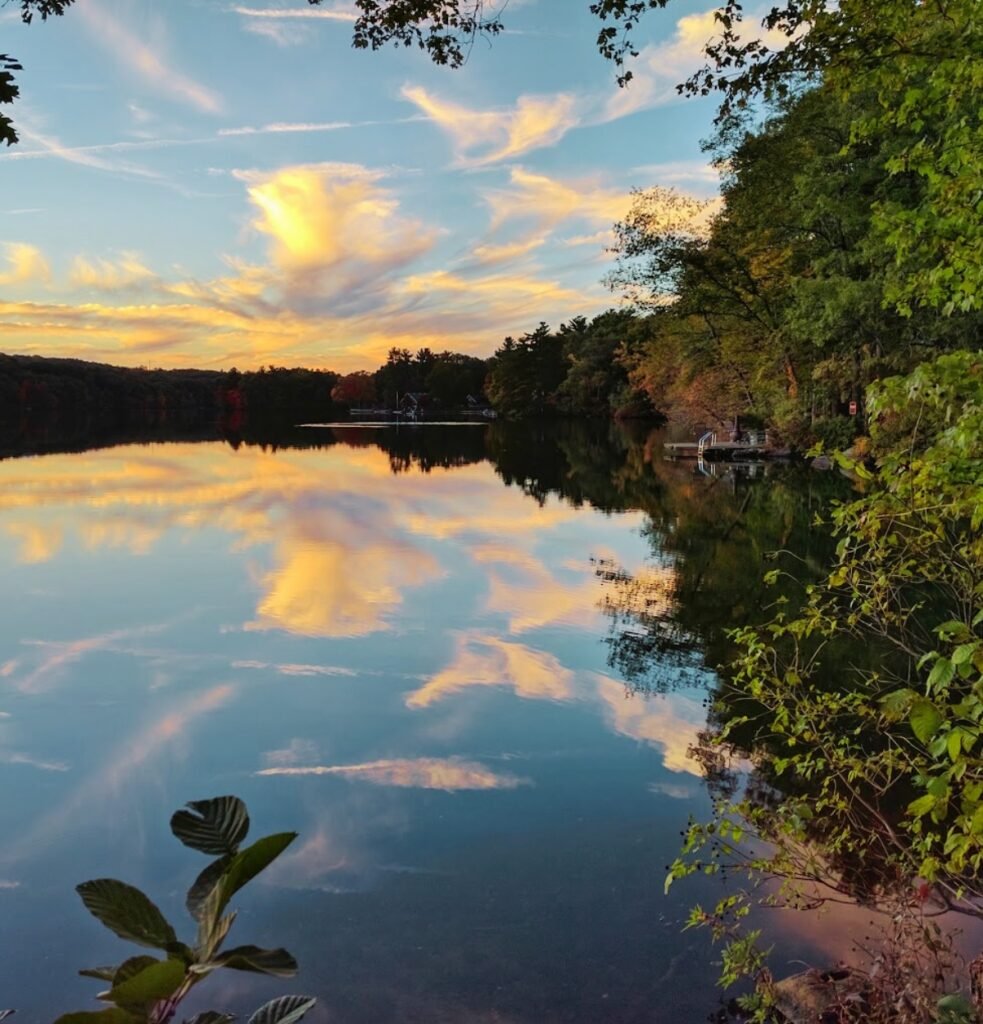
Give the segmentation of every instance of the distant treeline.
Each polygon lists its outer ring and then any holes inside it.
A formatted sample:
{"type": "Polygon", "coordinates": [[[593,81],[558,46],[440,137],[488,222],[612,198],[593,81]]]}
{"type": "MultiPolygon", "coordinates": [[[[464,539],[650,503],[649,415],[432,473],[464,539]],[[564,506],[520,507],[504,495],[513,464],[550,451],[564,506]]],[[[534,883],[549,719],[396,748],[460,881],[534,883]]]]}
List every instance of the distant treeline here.
{"type": "Polygon", "coordinates": [[[435,353],[425,347],[414,354],[408,349],[391,348],[386,362],[375,372],[356,372],[341,378],[333,393],[335,401],[353,407],[395,408],[406,395],[423,395],[433,409],[453,410],[485,405],[512,419],[532,416],[619,417],[657,416],[643,391],[629,383],[630,356],[643,346],[649,319],[627,310],[612,310],[592,319],[577,316],[554,332],[544,323],[518,339],[508,337],[488,360],[452,352],[435,353]]]}
{"type": "Polygon", "coordinates": [[[124,368],[72,359],[0,355],[0,427],[9,430],[28,424],[60,424],[80,433],[94,433],[146,426],[165,425],[179,430],[225,423],[235,431],[248,419],[278,425],[331,416],[337,409],[330,396],[340,377],[329,371],[270,367],[247,373],[187,369],[173,370],[124,368]]]}
{"type": "Polygon", "coordinates": [[[590,321],[578,316],[552,333],[545,323],[519,339],[507,338],[490,360],[460,353],[392,348],[385,363],[373,373],[363,371],[342,376],[331,371],[269,367],[250,372],[185,369],[171,370],[118,367],[72,359],[0,354],[0,428],[6,433],[54,429],[63,442],[71,435],[92,437],[100,433],[161,427],[190,431],[217,426],[233,433],[265,425],[279,428],[303,422],[344,418],[351,409],[394,409],[410,395],[429,413],[436,414],[491,407],[510,418],[557,415],[582,417],[654,415],[642,391],[631,387],[622,355],[641,343],[646,318],[613,310],[590,321]]]}

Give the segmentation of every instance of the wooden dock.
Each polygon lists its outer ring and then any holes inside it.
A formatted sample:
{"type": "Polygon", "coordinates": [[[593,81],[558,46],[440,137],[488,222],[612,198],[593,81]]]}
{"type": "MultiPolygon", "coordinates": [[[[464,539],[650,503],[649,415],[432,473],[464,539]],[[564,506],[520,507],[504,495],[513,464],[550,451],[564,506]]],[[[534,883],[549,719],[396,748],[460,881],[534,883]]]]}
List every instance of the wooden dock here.
{"type": "Polygon", "coordinates": [[[742,460],[754,461],[788,457],[790,453],[788,449],[780,449],[773,445],[767,435],[762,432],[755,432],[740,440],[720,440],[715,432],[707,432],[698,441],[678,442],[668,442],[664,444],[664,451],[667,458],[682,459],[688,458],[725,461],[742,460]]]}

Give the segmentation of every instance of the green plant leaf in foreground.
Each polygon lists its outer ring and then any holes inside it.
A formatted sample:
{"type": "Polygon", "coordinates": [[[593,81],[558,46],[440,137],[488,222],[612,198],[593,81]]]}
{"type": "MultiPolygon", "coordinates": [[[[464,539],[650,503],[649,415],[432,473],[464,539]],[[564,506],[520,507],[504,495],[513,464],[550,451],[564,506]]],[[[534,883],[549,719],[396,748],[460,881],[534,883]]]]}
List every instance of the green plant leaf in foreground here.
{"type": "Polygon", "coordinates": [[[217,916],[224,908],[234,894],[272,863],[297,837],[297,833],[290,832],[269,835],[258,840],[250,846],[236,854],[230,861],[207,903],[201,912],[203,917],[207,914],[217,916]]]}
{"type": "Polygon", "coordinates": [[[53,1024],[143,1024],[141,1018],[119,1007],[109,1007],[102,1010],[94,1011],[82,1011],[70,1013],[59,1017],[53,1024]]]}
{"type": "Polygon", "coordinates": [[[205,1011],[184,1022],[184,1024],[231,1024],[235,1019],[233,1015],[226,1014],[215,1011],[205,1011]]]}
{"type": "Polygon", "coordinates": [[[250,821],[245,804],[235,796],[223,796],[212,799],[188,802],[187,809],[178,810],[172,817],[170,823],[173,834],[186,846],[204,853],[219,856],[234,854],[248,832],[250,821]]]}
{"type": "Polygon", "coordinates": [[[77,890],[86,908],[103,924],[121,938],[152,948],[166,949],[177,944],[177,937],[172,927],[148,897],[135,887],[114,879],[97,879],[79,884],[77,890]]]}
{"type": "Polygon", "coordinates": [[[216,957],[212,964],[203,966],[225,967],[237,970],[260,973],[283,977],[292,977],[297,973],[298,965],[293,956],[283,948],[265,949],[252,945],[244,945],[227,951],[216,957]]]}
{"type": "Polygon", "coordinates": [[[184,980],[186,968],[184,962],[174,959],[169,959],[164,961],[154,961],[130,976],[122,979],[117,975],[113,987],[108,994],[108,999],[121,1006],[144,1003],[149,1003],[172,996],[178,989],[184,980]]]}
{"type": "Polygon", "coordinates": [[[316,1003],[316,999],[312,997],[298,996],[284,996],[269,1002],[254,1013],[249,1019],[248,1024],[294,1024],[302,1019],[305,1015],[316,1003]]]}

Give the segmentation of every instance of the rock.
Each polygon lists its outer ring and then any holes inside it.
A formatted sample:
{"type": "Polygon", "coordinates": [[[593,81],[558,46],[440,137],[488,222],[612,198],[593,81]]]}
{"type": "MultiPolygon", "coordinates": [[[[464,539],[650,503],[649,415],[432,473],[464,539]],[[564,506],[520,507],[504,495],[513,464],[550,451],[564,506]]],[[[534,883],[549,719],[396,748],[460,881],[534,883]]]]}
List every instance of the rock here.
{"type": "Polygon", "coordinates": [[[831,470],[833,467],[833,462],[828,456],[820,455],[812,460],[811,467],[818,470],[831,470]]]}
{"type": "Polygon", "coordinates": [[[772,992],[776,1008],[789,1024],[834,1024],[845,1019],[841,1011],[863,1000],[867,982],[861,975],[849,970],[826,971],[808,970],[772,984],[772,992]]]}

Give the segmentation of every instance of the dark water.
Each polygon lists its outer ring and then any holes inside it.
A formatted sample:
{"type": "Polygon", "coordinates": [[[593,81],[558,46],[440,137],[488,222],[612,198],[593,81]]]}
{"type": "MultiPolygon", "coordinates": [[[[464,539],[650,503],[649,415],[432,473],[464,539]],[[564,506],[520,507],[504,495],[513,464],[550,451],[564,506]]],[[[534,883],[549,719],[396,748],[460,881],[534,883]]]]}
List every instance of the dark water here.
{"type": "MultiPolygon", "coordinates": [[[[169,836],[168,817],[183,801],[230,792],[248,801],[255,834],[296,828],[301,837],[275,867],[240,895],[233,944],[286,945],[302,963],[298,980],[281,982],[230,973],[203,983],[193,1004],[245,1012],[284,990],[318,995],[315,1019],[334,1023],[703,1021],[720,1006],[713,952],[703,934],[680,931],[690,905],[719,895],[716,881],[681,885],[664,897],[663,879],[689,815],[706,815],[709,802],[700,764],[688,754],[706,724],[705,698],[728,651],[727,627],[765,614],[768,551],[786,548],[806,575],[828,558],[828,540],[809,525],[839,482],[810,471],[721,469],[715,476],[661,460],[661,435],[610,429],[491,426],[308,430],[266,445],[222,441],[136,444],[0,460],[0,837],[0,1006],[15,1006],[26,1023],[90,1005],[98,984],[76,976],[77,967],[116,962],[132,952],[88,916],[72,890],[83,879],[113,875],[145,888],[186,935],[182,893],[204,863],[169,836]]],[[[825,963],[840,949],[854,923],[777,912],[765,922],[780,967],[799,958],[825,963]]]]}

